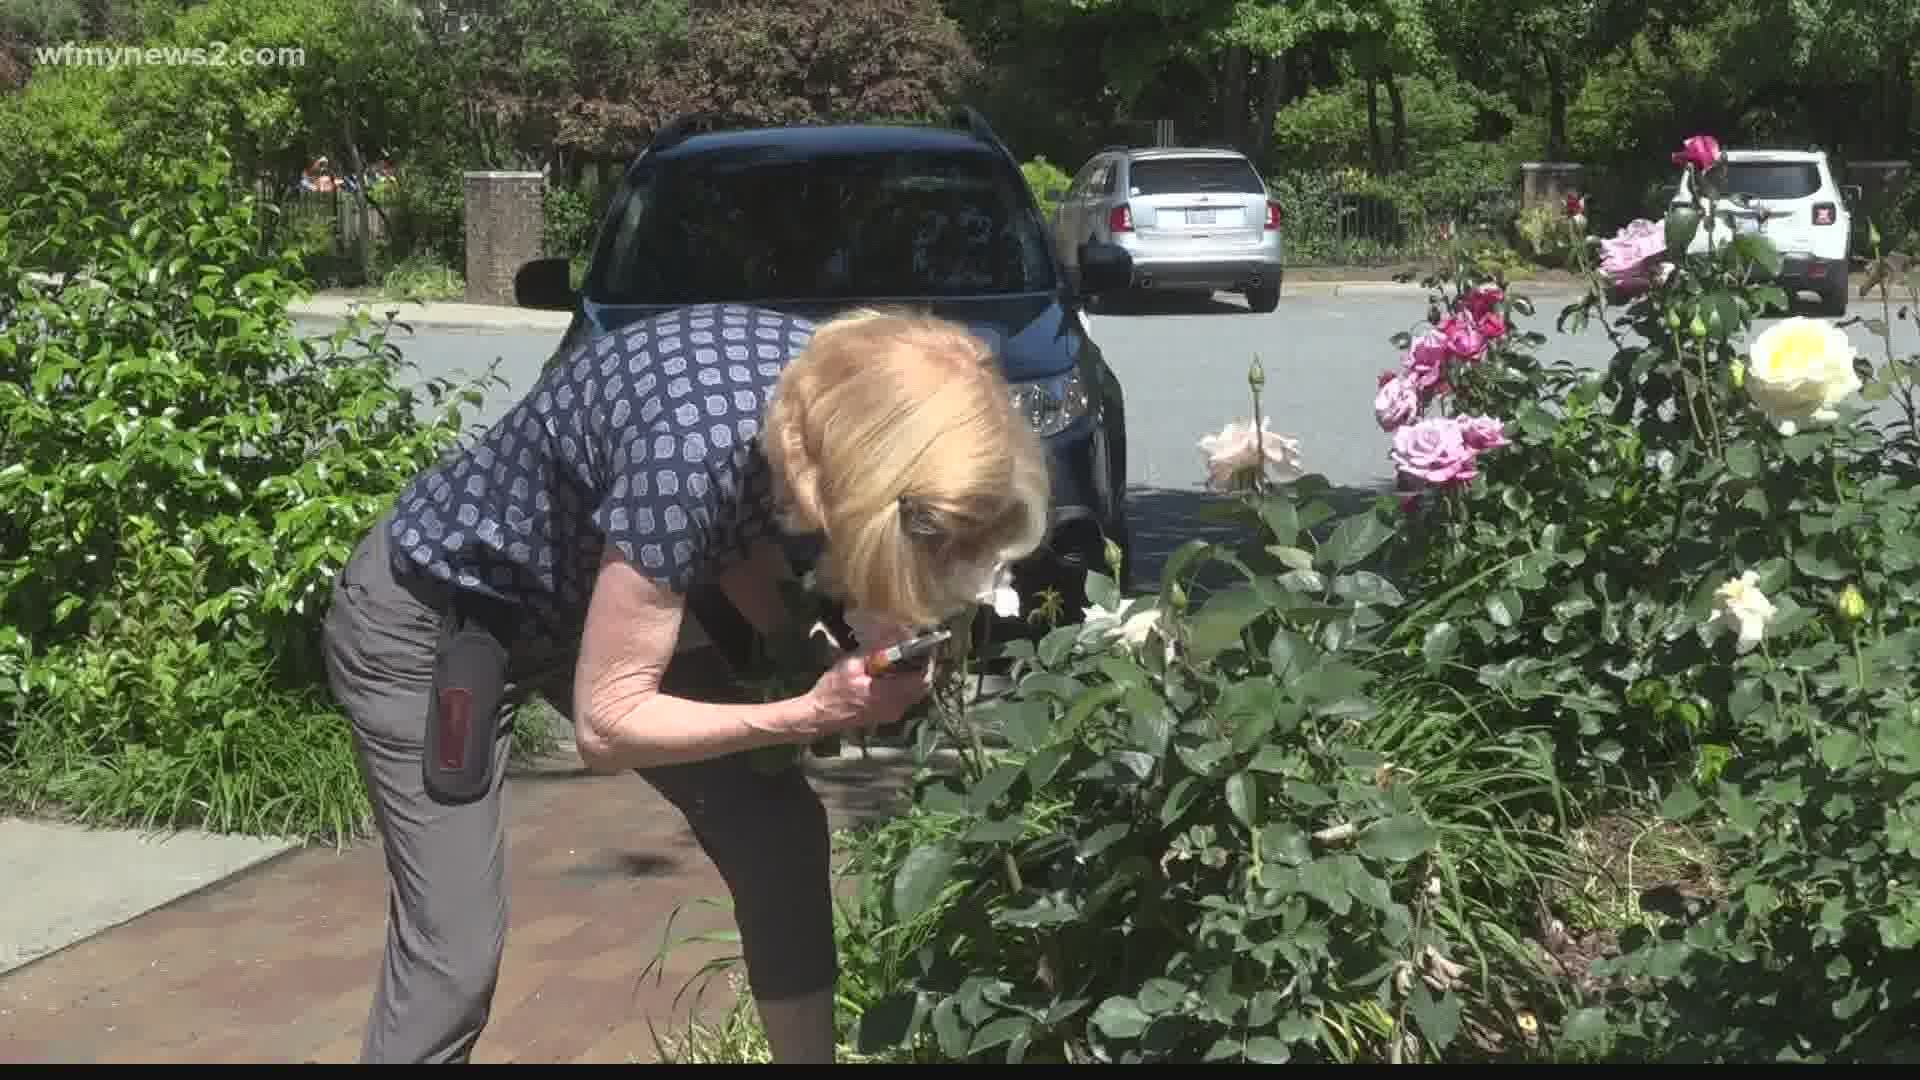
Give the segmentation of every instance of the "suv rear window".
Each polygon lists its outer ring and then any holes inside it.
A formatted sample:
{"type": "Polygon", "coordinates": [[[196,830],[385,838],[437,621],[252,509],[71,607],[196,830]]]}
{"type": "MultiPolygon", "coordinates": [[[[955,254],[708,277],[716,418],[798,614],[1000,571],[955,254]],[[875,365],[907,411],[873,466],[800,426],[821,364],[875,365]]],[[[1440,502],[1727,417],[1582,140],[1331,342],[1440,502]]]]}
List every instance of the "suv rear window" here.
{"type": "Polygon", "coordinates": [[[1245,159],[1216,158],[1160,158],[1131,161],[1129,171],[1130,193],[1144,196],[1201,192],[1228,192],[1265,195],[1267,190],[1259,175],[1245,159]]]}
{"type": "Polygon", "coordinates": [[[1821,188],[1819,169],[1813,163],[1777,162],[1728,162],[1726,166],[1727,184],[1730,194],[1740,194],[1755,198],[1779,200],[1803,198],[1812,195],[1821,188]]]}
{"type": "Polygon", "coordinates": [[[942,297],[1029,293],[1054,288],[1051,252],[1027,205],[1019,177],[997,157],[986,152],[916,151],[879,154],[800,155],[764,147],[717,151],[678,159],[643,161],[622,193],[587,289],[598,302],[622,304],[838,300],[875,297],[942,297]]]}

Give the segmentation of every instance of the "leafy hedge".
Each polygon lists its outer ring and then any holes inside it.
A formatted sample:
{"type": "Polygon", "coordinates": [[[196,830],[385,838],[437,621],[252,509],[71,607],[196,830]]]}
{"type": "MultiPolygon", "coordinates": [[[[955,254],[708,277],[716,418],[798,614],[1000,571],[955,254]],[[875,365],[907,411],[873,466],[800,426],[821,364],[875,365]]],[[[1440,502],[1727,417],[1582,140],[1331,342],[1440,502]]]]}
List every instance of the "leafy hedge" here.
{"type": "Polygon", "coordinates": [[[325,688],[315,634],[328,586],[358,537],[403,483],[456,437],[460,404],[480,397],[430,383],[424,400],[393,345],[362,318],[321,339],[301,338],[287,312],[298,267],[285,257],[256,253],[259,207],[235,196],[224,152],[134,175],[103,169],[56,176],[0,213],[0,717],[0,799],[11,805],[98,821],[203,824],[214,829],[341,837],[359,829],[365,809],[344,726],[325,688]],[[20,268],[52,267],[64,286],[20,268]]]}

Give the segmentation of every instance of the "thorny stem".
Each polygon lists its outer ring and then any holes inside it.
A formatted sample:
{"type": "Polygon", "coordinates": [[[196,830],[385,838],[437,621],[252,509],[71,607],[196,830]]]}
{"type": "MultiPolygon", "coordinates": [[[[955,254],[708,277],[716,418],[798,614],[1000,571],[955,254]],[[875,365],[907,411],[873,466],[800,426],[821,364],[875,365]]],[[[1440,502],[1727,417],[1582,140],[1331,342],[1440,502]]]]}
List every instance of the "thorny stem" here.
{"type": "Polygon", "coordinates": [[[1708,346],[1707,339],[1703,338],[1698,341],[1699,350],[1698,359],[1699,363],[1700,395],[1707,414],[1712,436],[1712,445],[1715,455],[1724,460],[1725,450],[1712,395],[1709,389],[1708,358],[1708,346]]]}

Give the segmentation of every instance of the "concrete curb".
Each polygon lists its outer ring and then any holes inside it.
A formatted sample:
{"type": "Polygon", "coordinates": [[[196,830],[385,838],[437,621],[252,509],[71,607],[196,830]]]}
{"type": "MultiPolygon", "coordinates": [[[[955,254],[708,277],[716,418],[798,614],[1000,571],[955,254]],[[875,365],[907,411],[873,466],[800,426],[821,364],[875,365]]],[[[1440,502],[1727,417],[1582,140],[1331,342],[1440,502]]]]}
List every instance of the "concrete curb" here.
{"type": "MultiPolygon", "coordinates": [[[[401,301],[323,294],[289,304],[289,315],[302,320],[338,322],[362,310],[378,323],[390,316],[401,326],[497,332],[564,332],[571,320],[571,312],[447,301],[401,301]]],[[[1417,283],[1369,280],[1289,280],[1283,286],[1282,301],[1289,297],[1424,298],[1428,292],[1417,283]]],[[[1517,281],[1510,286],[1513,292],[1528,295],[1578,295],[1583,287],[1576,283],[1545,281],[1517,281]]],[[[31,278],[48,284],[54,281],[46,275],[32,274],[31,278]]]]}
{"type": "Polygon", "coordinates": [[[572,320],[569,312],[453,302],[389,301],[323,296],[289,305],[289,314],[296,318],[337,321],[345,319],[362,310],[378,323],[390,316],[399,324],[412,327],[429,326],[451,329],[506,331],[542,331],[563,332],[572,320]]]}
{"type": "MultiPolygon", "coordinates": [[[[408,326],[505,332],[518,331],[563,332],[570,322],[570,313],[512,307],[450,302],[389,301],[323,296],[289,306],[294,318],[337,321],[346,318],[356,309],[363,309],[378,321],[391,314],[397,322],[408,326]]],[[[1418,284],[1383,281],[1289,281],[1282,289],[1283,304],[1286,297],[1425,298],[1428,291],[1418,284]]],[[[1543,281],[1520,281],[1509,286],[1514,293],[1531,296],[1578,295],[1582,288],[1578,284],[1543,281]]]]}

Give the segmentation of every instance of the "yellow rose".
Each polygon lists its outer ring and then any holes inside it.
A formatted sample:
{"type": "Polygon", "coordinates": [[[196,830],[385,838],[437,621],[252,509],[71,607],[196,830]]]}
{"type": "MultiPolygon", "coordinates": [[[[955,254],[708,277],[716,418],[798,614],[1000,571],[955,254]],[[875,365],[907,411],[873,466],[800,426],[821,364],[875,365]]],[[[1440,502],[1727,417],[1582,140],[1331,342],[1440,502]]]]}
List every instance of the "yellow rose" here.
{"type": "Polygon", "coordinates": [[[1751,362],[1745,378],[1747,392],[1783,435],[1792,435],[1808,422],[1831,422],[1839,417],[1833,407],[1863,386],[1853,367],[1855,350],[1843,331],[1826,321],[1793,316],[1777,323],[1757,337],[1750,348],[1751,362]]]}

